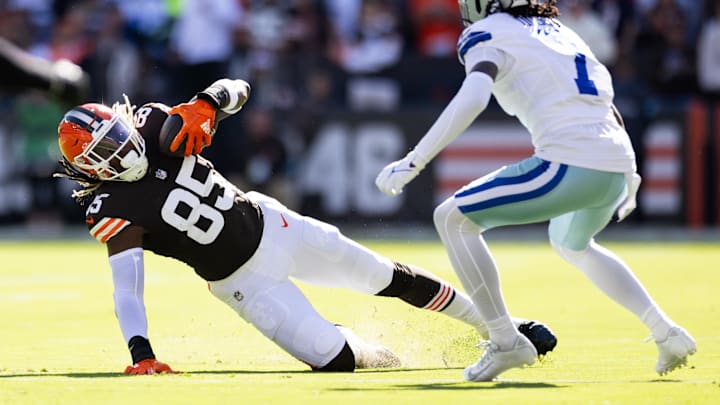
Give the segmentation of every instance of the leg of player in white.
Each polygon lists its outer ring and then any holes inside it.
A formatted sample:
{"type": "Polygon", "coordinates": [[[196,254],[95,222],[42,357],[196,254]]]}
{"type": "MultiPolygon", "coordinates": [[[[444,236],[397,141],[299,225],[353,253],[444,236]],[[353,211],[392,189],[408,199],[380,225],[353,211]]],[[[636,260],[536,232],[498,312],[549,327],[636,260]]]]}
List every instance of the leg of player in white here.
{"type": "Polygon", "coordinates": [[[684,363],[688,355],[695,352],[695,343],[688,333],[665,315],[625,264],[612,253],[596,244],[591,238],[606,226],[624,194],[625,183],[623,174],[597,171],[542,161],[537,158],[531,158],[515,165],[509,166],[473,182],[440,205],[435,212],[435,224],[460,280],[477,306],[489,330],[491,342],[489,348],[479,361],[465,370],[464,378],[474,381],[490,381],[507,369],[533,363],[535,356],[532,345],[512,327],[501,291],[497,268],[491,254],[479,233],[497,226],[538,222],[550,219],[550,237],[553,247],[563,258],[583,271],[592,282],[609,297],[634,314],[649,328],[658,345],[659,358],[656,370],[663,374],[684,363]]]}
{"type": "MultiPolygon", "coordinates": [[[[267,337],[294,357],[318,371],[351,371],[356,368],[400,367],[399,359],[387,348],[366,343],[347,328],[333,324],[320,315],[296,285],[289,280],[289,276],[302,266],[324,266],[320,259],[311,264],[297,260],[304,250],[310,248],[303,240],[314,233],[308,230],[302,217],[288,210],[275,200],[257,193],[248,193],[262,208],[265,223],[261,243],[253,257],[227,279],[209,283],[211,292],[219,299],[233,308],[242,318],[250,323],[267,337]]],[[[343,268],[337,267],[335,272],[342,272],[343,268]]]]}
{"type": "Polygon", "coordinates": [[[489,381],[507,369],[533,364],[538,355],[536,350],[526,337],[518,333],[510,321],[511,318],[505,305],[500,286],[498,271],[494,260],[481,234],[481,230],[458,210],[453,198],[447,200],[436,209],[434,216],[435,226],[442,241],[446,248],[450,260],[464,288],[480,312],[489,330],[490,345],[487,349],[486,354],[476,365],[482,366],[482,374],[480,371],[468,374],[471,367],[466,368],[464,375],[465,379],[473,381],[489,381]]]}
{"type": "Polygon", "coordinates": [[[562,239],[561,235],[569,236],[569,228],[585,229],[589,226],[593,227],[593,218],[599,218],[594,208],[577,211],[551,220],[550,229],[551,244],[556,252],[565,260],[579,269],[602,291],[610,298],[636,315],[649,328],[658,348],[659,354],[656,369],[658,374],[663,375],[687,363],[687,356],[697,351],[694,339],[682,328],[669,318],[653,300],[627,265],[617,255],[590,239],[585,248],[573,249],[572,243],[555,241],[555,236],[562,239]]]}
{"type": "MultiPolygon", "coordinates": [[[[337,328],[318,314],[307,300],[287,278],[291,277],[315,285],[346,288],[368,294],[400,298],[414,306],[442,313],[473,326],[484,336],[487,332],[474,305],[467,296],[457,291],[448,283],[417,267],[400,264],[378,255],[342,235],[335,227],[289,210],[274,199],[254,192],[247,195],[261,204],[265,222],[263,238],[257,252],[250,261],[228,279],[210,283],[212,292],[284,349],[316,369],[337,370],[333,361],[343,354],[343,344],[346,340],[355,356],[355,366],[359,368],[397,366],[399,361],[387,349],[365,343],[346,328],[337,328]],[[315,351],[321,347],[328,350],[315,351]]],[[[515,328],[526,320],[514,319],[515,328]]],[[[556,341],[552,340],[551,350],[556,341]]]]}

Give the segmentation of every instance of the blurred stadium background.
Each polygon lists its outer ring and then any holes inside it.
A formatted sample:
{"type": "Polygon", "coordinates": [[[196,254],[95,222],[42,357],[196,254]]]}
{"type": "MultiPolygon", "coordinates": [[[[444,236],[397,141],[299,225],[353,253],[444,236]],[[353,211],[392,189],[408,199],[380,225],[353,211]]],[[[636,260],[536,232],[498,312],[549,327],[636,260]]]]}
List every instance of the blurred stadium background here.
{"type": "MultiPolygon", "coordinates": [[[[424,133],[459,86],[465,74],[456,57],[455,45],[461,26],[455,0],[0,0],[0,35],[36,56],[51,60],[67,59],[80,65],[90,74],[93,89],[89,100],[110,104],[126,93],[136,106],[152,100],[172,104],[184,101],[219,77],[245,78],[254,87],[250,101],[239,115],[223,123],[206,154],[236,185],[269,193],[301,212],[377,236],[430,228],[433,205],[469,180],[531,154],[526,131],[493,103],[470,130],[439,156],[399,199],[382,196],[372,182],[385,163],[400,157],[424,133]]],[[[720,238],[720,0],[560,0],[563,21],[584,37],[598,57],[611,68],[616,88],[616,103],[623,114],[636,149],[644,184],[640,193],[640,207],[623,225],[610,228],[620,238],[628,228],[652,238],[720,238]],[[658,227],[670,227],[674,232],[657,233],[658,227]]],[[[31,91],[18,95],[0,93],[0,238],[63,236],[73,232],[82,233],[83,212],[69,196],[74,184],[50,178],[59,157],[55,129],[64,109],[44,94],[31,91]]]]}

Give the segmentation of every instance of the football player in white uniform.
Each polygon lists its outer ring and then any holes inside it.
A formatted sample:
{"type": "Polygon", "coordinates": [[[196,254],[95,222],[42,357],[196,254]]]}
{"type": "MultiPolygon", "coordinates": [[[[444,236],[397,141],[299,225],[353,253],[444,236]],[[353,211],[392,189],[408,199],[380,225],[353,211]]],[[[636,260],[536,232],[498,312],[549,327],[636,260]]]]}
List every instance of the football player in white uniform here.
{"type": "MultiPolygon", "coordinates": [[[[84,188],[74,194],[86,208],[86,221],[90,234],[107,248],[114,287],[115,312],[133,362],[124,372],[130,374],[173,372],[169,365],[157,360],[149,340],[144,301],[144,250],[185,262],[207,283],[211,293],[291,355],[318,371],[352,371],[356,368],[398,367],[400,361],[389,349],[364,342],[345,327],[338,326],[322,317],[289,277],[317,285],[350,289],[372,295],[398,298],[413,306],[445,314],[475,327],[483,335],[487,332],[472,301],[445,281],[416,266],[394,262],[343,236],[336,227],[290,210],[273,198],[256,192],[243,192],[226,180],[199,152],[211,143],[216,122],[240,111],[249,96],[250,86],[242,80],[219,79],[188,102],[171,108],[158,103],[149,103],[134,111],[128,102],[109,107],[91,102],[68,110],[58,126],[58,139],[65,169],[63,175],[78,181],[84,188]]],[[[537,346],[533,350],[543,353],[556,347],[556,338],[548,328],[537,322],[515,319],[519,331],[537,346]]]]}
{"type": "Polygon", "coordinates": [[[635,195],[641,179],[636,174],[635,155],[621,118],[613,103],[613,88],[610,74],[580,38],[557,20],[556,0],[459,0],[466,28],[458,40],[458,56],[466,71],[466,77],[457,93],[417,145],[402,159],[388,165],[377,175],[376,184],[386,194],[396,195],[447,145],[467,128],[486,107],[492,94],[506,113],[517,118],[529,131],[534,149],[534,156],[472,181],[438,206],[434,214],[434,223],[457,274],[489,328],[490,342],[482,357],[463,372],[468,381],[490,381],[508,369],[534,363],[537,355],[530,343],[514,329],[502,296],[496,264],[480,233],[499,226],[533,223],[549,220],[549,239],[554,250],[564,259],[582,271],[602,292],[638,317],[650,330],[660,352],[655,371],[662,375],[686,363],[687,356],[696,352],[696,344],[690,334],[667,316],[653,300],[625,263],[613,253],[597,244],[592,238],[605,227],[616,211],[620,221],[635,208],[635,195]]]}

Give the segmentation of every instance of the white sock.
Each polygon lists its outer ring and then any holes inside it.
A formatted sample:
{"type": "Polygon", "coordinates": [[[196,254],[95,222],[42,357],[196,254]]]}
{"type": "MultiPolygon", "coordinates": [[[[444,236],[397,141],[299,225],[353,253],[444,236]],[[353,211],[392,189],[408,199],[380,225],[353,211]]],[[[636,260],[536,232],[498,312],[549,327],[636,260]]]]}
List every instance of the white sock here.
{"type": "Polygon", "coordinates": [[[667,337],[669,330],[678,325],[670,319],[658,306],[652,306],[641,316],[641,320],[650,330],[654,339],[657,341],[662,341],[667,337]]]}
{"type": "MultiPolygon", "coordinates": [[[[467,295],[461,292],[456,289],[456,297],[448,307],[440,312],[469,325],[474,327],[483,339],[489,339],[489,333],[487,325],[483,322],[477,309],[474,304],[467,295]]],[[[517,329],[520,325],[529,321],[525,318],[511,317],[510,319],[514,327],[517,329]]]]}
{"type": "Polygon", "coordinates": [[[483,336],[487,336],[487,328],[482,320],[476,307],[467,295],[455,289],[455,297],[451,303],[440,312],[441,313],[451,317],[474,327],[483,336]]]}
{"type": "Polygon", "coordinates": [[[512,348],[519,333],[508,314],[499,318],[487,322],[490,340],[496,344],[502,349],[508,349],[512,348]]]}

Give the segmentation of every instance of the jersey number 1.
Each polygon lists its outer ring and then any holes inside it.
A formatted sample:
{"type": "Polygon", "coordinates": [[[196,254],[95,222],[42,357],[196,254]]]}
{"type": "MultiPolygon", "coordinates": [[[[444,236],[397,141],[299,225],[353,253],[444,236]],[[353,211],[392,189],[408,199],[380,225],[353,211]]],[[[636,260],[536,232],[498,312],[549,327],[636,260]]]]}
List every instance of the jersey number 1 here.
{"type": "Polygon", "coordinates": [[[598,91],[596,86],[594,82],[590,79],[588,74],[586,56],[582,53],[577,53],[574,58],[577,74],[577,78],[574,80],[577,86],[580,94],[598,95],[598,91]]]}

